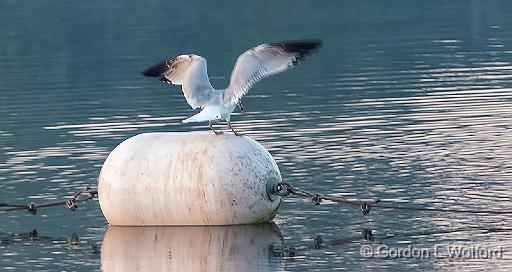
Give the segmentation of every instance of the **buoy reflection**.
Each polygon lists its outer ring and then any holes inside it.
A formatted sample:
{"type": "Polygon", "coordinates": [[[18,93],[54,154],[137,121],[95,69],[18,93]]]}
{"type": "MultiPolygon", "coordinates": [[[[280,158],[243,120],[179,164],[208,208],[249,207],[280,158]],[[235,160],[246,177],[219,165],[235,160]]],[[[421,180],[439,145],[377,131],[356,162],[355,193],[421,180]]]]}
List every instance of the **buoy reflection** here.
{"type": "Polygon", "coordinates": [[[273,270],[283,268],[282,256],[283,252],[282,237],[276,225],[270,224],[260,224],[256,225],[218,226],[155,227],[109,227],[104,236],[101,252],[101,263],[102,271],[260,271],[273,270]]]}

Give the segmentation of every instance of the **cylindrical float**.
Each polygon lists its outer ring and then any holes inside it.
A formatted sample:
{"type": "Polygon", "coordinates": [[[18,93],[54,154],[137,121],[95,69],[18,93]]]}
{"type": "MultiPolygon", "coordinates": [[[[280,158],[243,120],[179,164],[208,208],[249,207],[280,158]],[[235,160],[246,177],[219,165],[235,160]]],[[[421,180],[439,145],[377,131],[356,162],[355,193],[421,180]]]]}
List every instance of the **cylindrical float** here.
{"type": "Polygon", "coordinates": [[[110,153],[103,166],[99,177],[98,192],[101,209],[110,225],[148,226],[165,225],[225,225],[264,222],[273,218],[280,203],[280,197],[270,193],[270,189],[281,180],[280,172],[273,158],[263,146],[246,136],[236,136],[231,134],[217,135],[211,132],[193,132],[179,133],[170,132],[166,133],[144,133],[125,140],[110,153]]]}
{"type": "Polygon", "coordinates": [[[270,224],[257,224],[255,225],[220,226],[155,227],[122,227],[110,226],[104,236],[101,249],[101,270],[106,272],[127,271],[135,270],[140,271],[280,271],[284,268],[282,259],[283,253],[282,237],[277,226],[270,224]]]}

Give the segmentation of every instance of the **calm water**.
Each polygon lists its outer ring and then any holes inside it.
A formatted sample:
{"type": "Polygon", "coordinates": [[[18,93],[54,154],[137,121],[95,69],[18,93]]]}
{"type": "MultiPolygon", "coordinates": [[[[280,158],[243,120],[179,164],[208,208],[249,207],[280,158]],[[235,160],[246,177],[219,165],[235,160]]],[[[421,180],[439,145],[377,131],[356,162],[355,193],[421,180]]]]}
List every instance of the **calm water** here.
{"type": "MultiPolygon", "coordinates": [[[[355,199],[371,198],[443,208],[458,207],[481,210],[510,210],[512,203],[512,1],[234,1],[230,4],[207,4],[191,1],[181,4],[168,1],[51,1],[5,0],[0,3],[0,202],[28,203],[60,199],[87,185],[94,186],[102,164],[109,152],[124,139],[142,132],[204,130],[206,126],[183,126],[179,121],[192,114],[179,89],[139,76],[149,64],[183,53],[196,53],[207,58],[212,84],[220,89],[226,86],[236,57],[245,50],[262,42],[311,37],[325,39],[322,50],[292,71],[272,77],[255,86],[244,99],[245,113],[233,115],[234,126],[261,143],[275,156],[284,180],[307,190],[355,199]]],[[[492,216],[376,210],[365,216],[352,207],[330,204],[318,206],[298,199],[286,199],[272,225],[206,228],[108,228],[96,201],[81,204],[74,214],[63,207],[41,210],[34,216],[24,212],[0,213],[0,266],[5,270],[52,271],[131,270],[144,263],[154,270],[194,271],[209,268],[216,270],[324,271],[329,270],[512,270],[512,216],[492,216]],[[396,248],[433,248],[454,245],[479,246],[503,250],[503,259],[397,258],[365,258],[359,253],[362,246],[396,248]],[[228,247],[232,253],[227,256],[218,253],[228,247]],[[373,234],[370,240],[363,237],[364,230],[373,234]],[[159,235],[159,242],[150,238],[159,235]]]]}

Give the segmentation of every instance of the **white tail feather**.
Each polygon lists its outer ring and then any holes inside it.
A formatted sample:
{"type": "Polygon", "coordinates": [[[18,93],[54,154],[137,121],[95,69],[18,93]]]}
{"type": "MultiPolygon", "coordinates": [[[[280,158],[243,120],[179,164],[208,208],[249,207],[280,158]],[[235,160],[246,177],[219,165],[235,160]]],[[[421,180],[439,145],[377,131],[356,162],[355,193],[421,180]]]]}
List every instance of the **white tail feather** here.
{"type": "Polygon", "coordinates": [[[201,122],[212,121],[221,119],[220,118],[220,114],[217,113],[213,110],[207,107],[200,112],[182,121],[182,123],[201,122]]]}

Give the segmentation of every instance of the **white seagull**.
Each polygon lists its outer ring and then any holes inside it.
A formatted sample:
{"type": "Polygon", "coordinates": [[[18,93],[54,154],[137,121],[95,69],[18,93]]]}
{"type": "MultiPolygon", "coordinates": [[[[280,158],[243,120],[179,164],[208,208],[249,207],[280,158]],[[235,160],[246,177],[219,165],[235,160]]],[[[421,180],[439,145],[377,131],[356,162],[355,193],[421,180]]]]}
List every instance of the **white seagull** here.
{"type": "Polygon", "coordinates": [[[164,82],[177,85],[182,85],[182,91],[189,105],[194,109],[201,108],[200,112],[182,121],[182,123],[197,122],[209,122],[209,126],[217,136],[223,132],[214,130],[212,122],[225,120],[234,134],[240,136],[232,127],[230,121],[230,115],[238,105],[242,110],[241,99],[255,83],[268,76],[288,70],[295,66],[307,55],[317,50],[322,44],[322,40],[296,40],[262,44],[248,50],[238,57],[231,75],[229,86],[225,89],[218,90],[213,88],[209,81],[206,60],[201,56],[192,54],[180,55],[175,58],[158,63],[143,71],[143,75],[149,77],[157,77],[164,82]]]}

